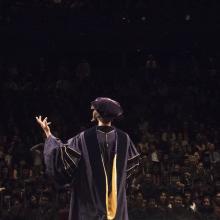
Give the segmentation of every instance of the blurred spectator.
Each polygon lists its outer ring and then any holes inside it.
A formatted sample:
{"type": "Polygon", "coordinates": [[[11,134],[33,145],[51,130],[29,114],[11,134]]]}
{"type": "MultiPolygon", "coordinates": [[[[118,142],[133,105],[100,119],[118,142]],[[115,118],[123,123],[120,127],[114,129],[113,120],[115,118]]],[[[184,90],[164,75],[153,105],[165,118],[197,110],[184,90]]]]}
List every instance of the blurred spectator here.
{"type": "Polygon", "coordinates": [[[215,145],[212,143],[208,143],[208,149],[210,160],[212,167],[215,167],[220,161],[220,154],[217,150],[216,152],[215,145]]]}
{"type": "Polygon", "coordinates": [[[140,189],[143,194],[144,199],[147,200],[153,196],[156,195],[157,191],[157,187],[156,186],[153,182],[152,175],[150,173],[146,173],[141,180],[140,185],[140,189]]]}
{"type": "Polygon", "coordinates": [[[151,157],[152,169],[151,167],[152,173],[153,183],[157,185],[161,184],[160,183],[161,170],[161,166],[159,158],[159,153],[154,144],[151,144],[151,150],[150,148],[151,153],[151,157]]]}
{"type": "Polygon", "coordinates": [[[220,219],[220,193],[218,190],[215,194],[214,201],[214,212],[217,219],[220,219]]]}
{"type": "Polygon", "coordinates": [[[202,199],[201,204],[198,208],[198,212],[201,220],[210,219],[216,219],[215,217],[213,205],[211,200],[210,196],[204,196],[202,199]]]}
{"type": "Polygon", "coordinates": [[[166,191],[165,190],[161,190],[160,195],[159,193],[158,208],[162,214],[163,212],[165,216],[166,215],[168,210],[168,195],[166,191]]]}

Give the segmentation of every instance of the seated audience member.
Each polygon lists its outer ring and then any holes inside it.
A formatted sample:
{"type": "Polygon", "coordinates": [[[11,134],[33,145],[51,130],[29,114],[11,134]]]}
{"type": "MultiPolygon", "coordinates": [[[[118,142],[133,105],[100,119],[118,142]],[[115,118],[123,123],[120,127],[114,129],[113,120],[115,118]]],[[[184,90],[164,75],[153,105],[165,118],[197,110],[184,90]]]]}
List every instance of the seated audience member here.
{"type": "Polygon", "coordinates": [[[214,209],[211,198],[210,196],[204,195],[202,198],[201,204],[198,207],[197,211],[199,216],[201,220],[211,219],[215,219],[214,209]]]}

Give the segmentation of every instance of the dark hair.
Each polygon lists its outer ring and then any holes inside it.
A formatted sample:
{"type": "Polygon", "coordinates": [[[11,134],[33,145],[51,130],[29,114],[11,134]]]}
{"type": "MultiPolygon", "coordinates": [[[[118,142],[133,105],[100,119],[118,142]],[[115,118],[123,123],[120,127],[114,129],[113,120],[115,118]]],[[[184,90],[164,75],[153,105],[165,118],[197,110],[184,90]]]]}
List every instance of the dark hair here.
{"type": "Polygon", "coordinates": [[[102,117],[101,116],[98,112],[98,111],[94,109],[95,113],[95,117],[96,121],[97,119],[106,124],[107,123],[111,122],[113,120],[107,119],[106,119],[102,117]]]}

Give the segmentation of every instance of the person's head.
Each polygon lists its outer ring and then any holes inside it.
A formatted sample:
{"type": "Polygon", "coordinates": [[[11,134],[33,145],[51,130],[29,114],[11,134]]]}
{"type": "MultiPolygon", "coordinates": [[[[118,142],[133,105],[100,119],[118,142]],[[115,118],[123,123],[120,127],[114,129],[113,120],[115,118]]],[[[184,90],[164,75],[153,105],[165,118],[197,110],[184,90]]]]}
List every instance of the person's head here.
{"type": "Polygon", "coordinates": [[[170,193],[168,199],[168,203],[172,205],[174,204],[174,197],[173,193],[170,193]]]}
{"type": "Polygon", "coordinates": [[[166,191],[161,191],[159,198],[160,205],[161,204],[166,204],[167,202],[167,195],[166,191]]]}
{"type": "Polygon", "coordinates": [[[183,199],[182,195],[178,194],[177,193],[174,197],[174,207],[182,207],[183,205],[183,199]]]}
{"type": "Polygon", "coordinates": [[[152,182],[152,177],[151,173],[146,173],[145,176],[144,180],[146,181],[144,182],[148,184],[152,182]]]}
{"type": "Polygon", "coordinates": [[[204,196],[202,200],[202,204],[204,208],[208,208],[211,207],[211,201],[209,196],[204,196]]]}
{"type": "Polygon", "coordinates": [[[148,160],[147,155],[143,155],[142,160],[142,161],[144,164],[148,162],[148,160]]]}
{"type": "Polygon", "coordinates": [[[50,203],[51,197],[50,193],[42,193],[42,195],[41,195],[39,200],[39,204],[41,207],[45,207],[49,205],[50,203]]]}
{"type": "Polygon", "coordinates": [[[198,151],[196,151],[195,153],[194,151],[194,156],[197,163],[200,159],[200,155],[198,151]]]}
{"type": "Polygon", "coordinates": [[[154,198],[149,198],[148,203],[148,208],[152,209],[153,208],[157,207],[156,199],[154,198]]]}
{"type": "Polygon", "coordinates": [[[148,147],[145,145],[143,146],[142,146],[141,150],[141,154],[144,155],[143,157],[147,155],[148,151],[148,147]]]}
{"type": "Polygon", "coordinates": [[[215,145],[214,144],[209,142],[207,145],[207,146],[209,150],[210,151],[214,151],[215,149],[215,145]]]}
{"type": "Polygon", "coordinates": [[[143,196],[141,192],[138,192],[137,194],[136,201],[138,204],[142,204],[143,200],[143,196]]]}
{"type": "Polygon", "coordinates": [[[184,166],[186,166],[186,167],[190,165],[190,161],[188,155],[185,155],[184,158],[184,162],[183,160],[184,166]]]}
{"type": "Polygon", "coordinates": [[[174,142],[173,145],[173,150],[174,152],[178,152],[181,151],[181,147],[180,144],[179,144],[176,142],[174,142]]]}
{"type": "Polygon", "coordinates": [[[170,177],[170,184],[172,185],[176,185],[176,181],[177,183],[180,179],[180,177],[178,175],[172,174],[170,177]]]}
{"type": "Polygon", "coordinates": [[[22,170],[22,177],[25,178],[29,178],[30,171],[28,167],[29,166],[24,166],[22,170]]]}
{"type": "Polygon", "coordinates": [[[214,201],[215,205],[219,207],[220,207],[220,191],[217,191],[215,194],[214,201]]]}
{"type": "Polygon", "coordinates": [[[190,181],[191,179],[191,173],[187,172],[185,172],[184,171],[183,176],[186,181],[190,181]]]}
{"type": "Polygon", "coordinates": [[[14,207],[19,208],[22,206],[21,200],[17,198],[15,198],[13,202],[14,207]]]}
{"type": "Polygon", "coordinates": [[[37,207],[38,203],[38,199],[36,195],[31,195],[30,202],[31,207],[37,207]]]}
{"type": "Polygon", "coordinates": [[[92,121],[93,121],[107,125],[109,124],[115,119],[123,114],[123,111],[119,103],[116,101],[109,98],[103,97],[99,97],[92,101],[91,104],[91,109],[93,110],[92,117],[92,121]]]}
{"type": "Polygon", "coordinates": [[[142,208],[141,206],[142,210],[146,210],[147,206],[147,202],[148,201],[144,200],[142,202],[142,208]]]}
{"type": "Polygon", "coordinates": [[[210,196],[204,195],[206,196],[203,196],[201,203],[201,208],[200,208],[202,212],[213,213],[214,210],[213,207],[212,201],[210,196]]]}
{"type": "Polygon", "coordinates": [[[180,168],[181,168],[179,164],[175,164],[174,167],[174,171],[175,173],[179,173],[180,172],[180,168]]]}
{"type": "Polygon", "coordinates": [[[187,202],[187,204],[191,202],[192,198],[192,194],[190,190],[185,190],[184,195],[184,200],[186,204],[187,202]]]}
{"type": "Polygon", "coordinates": [[[204,167],[202,162],[199,162],[197,166],[197,169],[201,171],[204,170],[204,167]]]}

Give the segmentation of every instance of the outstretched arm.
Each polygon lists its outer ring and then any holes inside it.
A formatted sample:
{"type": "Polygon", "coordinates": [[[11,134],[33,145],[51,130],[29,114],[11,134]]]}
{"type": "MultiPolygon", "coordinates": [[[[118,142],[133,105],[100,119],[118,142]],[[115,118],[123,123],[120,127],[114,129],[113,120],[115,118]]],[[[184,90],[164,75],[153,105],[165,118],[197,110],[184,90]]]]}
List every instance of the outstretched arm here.
{"type": "Polygon", "coordinates": [[[72,181],[74,175],[79,163],[81,156],[81,149],[80,151],[81,141],[80,136],[78,135],[68,140],[67,144],[63,144],[60,140],[52,135],[49,126],[50,122],[47,122],[47,117],[43,119],[42,120],[42,116],[36,117],[37,122],[39,123],[45,133],[47,138],[44,145],[44,160],[46,167],[46,173],[51,176],[55,178],[55,180],[62,184],[65,183],[72,181]]]}

